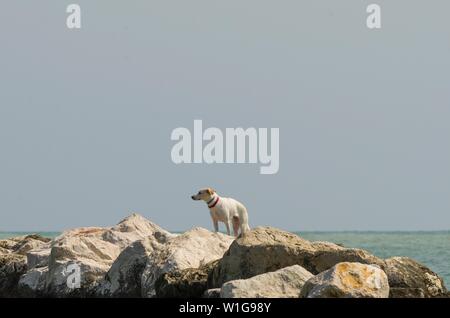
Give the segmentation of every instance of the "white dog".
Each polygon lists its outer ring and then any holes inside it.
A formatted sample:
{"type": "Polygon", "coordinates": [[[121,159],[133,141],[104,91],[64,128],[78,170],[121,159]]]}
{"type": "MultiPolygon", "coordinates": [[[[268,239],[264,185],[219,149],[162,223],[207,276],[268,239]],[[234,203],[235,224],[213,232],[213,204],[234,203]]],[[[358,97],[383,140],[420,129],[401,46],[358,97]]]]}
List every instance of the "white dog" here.
{"type": "Polygon", "coordinates": [[[226,198],[220,197],[212,188],[207,188],[205,189],[201,189],[197,194],[190,196],[194,200],[201,200],[205,201],[210,211],[210,213],[213,223],[215,232],[219,230],[218,222],[222,222],[225,223],[227,230],[227,234],[230,235],[230,230],[232,226],[235,237],[238,236],[239,229],[242,234],[249,230],[247,210],[243,204],[231,198],[226,198]]]}

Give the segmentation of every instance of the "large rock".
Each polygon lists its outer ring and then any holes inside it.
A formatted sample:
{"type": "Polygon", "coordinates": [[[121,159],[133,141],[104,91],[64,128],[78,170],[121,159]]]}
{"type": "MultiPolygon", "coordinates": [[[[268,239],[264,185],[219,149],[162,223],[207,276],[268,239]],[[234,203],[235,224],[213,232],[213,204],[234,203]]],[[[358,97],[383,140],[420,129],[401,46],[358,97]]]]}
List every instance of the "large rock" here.
{"type": "Polygon", "coordinates": [[[207,280],[209,274],[216,265],[217,267],[218,260],[216,260],[199,267],[200,268],[189,268],[177,271],[165,273],[158,278],[155,283],[155,287],[156,297],[163,298],[199,298],[203,296],[207,288],[207,280]]]}
{"type": "Polygon", "coordinates": [[[123,250],[119,257],[115,260],[105,277],[104,281],[102,281],[96,291],[96,296],[105,297],[140,297],[141,293],[141,278],[148,258],[154,251],[161,248],[172,236],[169,237],[166,233],[162,233],[156,232],[154,236],[147,237],[141,240],[135,242],[123,250]]]}
{"type": "Polygon", "coordinates": [[[171,234],[141,216],[136,214],[132,214],[117,225],[110,228],[100,228],[96,227],[86,228],[80,228],[67,231],[52,241],[50,256],[48,262],[48,272],[46,276],[46,294],[59,297],[74,296],[82,296],[91,294],[94,288],[108,271],[123,249],[135,241],[140,240],[146,237],[159,236],[171,236],[171,234]],[[81,287],[75,289],[67,287],[67,279],[75,272],[68,270],[72,266],[76,266],[80,269],[81,287]]]}
{"type": "Polygon", "coordinates": [[[345,248],[332,243],[322,242],[311,242],[303,239],[297,235],[270,227],[258,227],[246,233],[234,241],[217,266],[210,274],[208,280],[208,288],[214,288],[221,287],[225,282],[238,279],[245,279],[250,277],[268,272],[272,272],[282,268],[294,265],[299,265],[315,275],[341,262],[358,262],[368,264],[376,264],[380,266],[384,266],[384,261],[370,254],[364,250],[345,248]]]}
{"type": "Polygon", "coordinates": [[[385,270],[388,277],[390,288],[390,297],[395,298],[418,298],[441,297],[446,296],[447,292],[442,279],[435,273],[423,265],[407,257],[394,257],[386,260],[386,265],[385,270]]]}
{"type": "Polygon", "coordinates": [[[298,298],[300,295],[300,291],[306,281],[314,276],[300,265],[294,265],[276,271],[258,275],[248,279],[229,281],[222,286],[220,293],[221,298],[298,298]]]}
{"type": "Polygon", "coordinates": [[[172,239],[165,245],[163,249],[157,251],[151,255],[147,261],[147,264],[142,276],[142,297],[152,297],[156,296],[155,283],[158,278],[165,273],[177,271],[188,268],[197,268],[207,263],[215,260],[221,258],[230,245],[233,240],[232,237],[219,233],[214,233],[202,228],[195,228],[172,239]]]}
{"type": "Polygon", "coordinates": [[[301,297],[316,298],[387,298],[389,295],[389,286],[387,276],[383,270],[376,266],[358,263],[343,262],[336,265],[330,269],[319,274],[306,282],[301,291],[301,297]]]}
{"type": "Polygon", "coordinates": [[[16,254],[9,253],[5,254],[0,254],[0,297],[16,297],[18,294],[17,286],[21,275],[25,273],[27,269],[26,260],[24,256],[16,254]]]}

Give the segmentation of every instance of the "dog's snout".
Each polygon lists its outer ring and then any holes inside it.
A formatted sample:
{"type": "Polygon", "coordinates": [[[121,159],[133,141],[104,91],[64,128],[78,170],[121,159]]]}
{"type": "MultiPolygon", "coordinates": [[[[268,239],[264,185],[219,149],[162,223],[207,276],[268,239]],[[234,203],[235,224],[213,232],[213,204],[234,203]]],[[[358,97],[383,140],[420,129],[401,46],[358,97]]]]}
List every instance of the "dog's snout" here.
{"type": "Polygon", "coordinates": [[[195,200],[194,194],[193,196],[192,194],[191,199],[195,200]]]}

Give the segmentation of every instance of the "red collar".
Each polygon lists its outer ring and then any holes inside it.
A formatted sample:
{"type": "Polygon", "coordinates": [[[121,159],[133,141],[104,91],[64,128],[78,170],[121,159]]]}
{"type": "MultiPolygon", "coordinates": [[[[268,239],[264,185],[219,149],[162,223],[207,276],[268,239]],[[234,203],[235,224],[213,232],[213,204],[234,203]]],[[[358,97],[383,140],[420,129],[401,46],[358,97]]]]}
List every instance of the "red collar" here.
{"type": "Polygon", "coordinates": [[[208,209],[209,207],[210,209],[215,207],[219,201],[219,196],[218,196],[216,201],[211,205],[208,205],[208,209]]]}

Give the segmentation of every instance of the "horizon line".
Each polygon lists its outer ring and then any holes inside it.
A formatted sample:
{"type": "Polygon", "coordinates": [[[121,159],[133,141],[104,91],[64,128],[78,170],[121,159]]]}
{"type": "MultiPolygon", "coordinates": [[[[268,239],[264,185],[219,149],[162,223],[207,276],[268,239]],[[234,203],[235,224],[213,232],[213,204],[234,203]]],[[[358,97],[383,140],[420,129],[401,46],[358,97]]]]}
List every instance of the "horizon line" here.
{"type": "MultiPolygon", "coordinates": [[[[377,230],[379,229],[371,230],[337,230],[333,229],[329,230],[293,230],[279,229],[281,230],[293,233],[359,233],[357,232],[364,233],[403,233],[420,232],[424,233],[437,232],[450,232],[450,229],[446,229],[428,230],[429,229],[421,230],[409,230],[405,229],[389,230],[377,230]]],[[[67,228],[66,230],[29,230],[31,231],[23,230],[12,230],[8,231],[0,230],[0,233],[61,233],[65,231],[72,230],[67,228]]],[[[184,230],[167,230],[168,232],[173,233],[183,233],[195,227],[184,230]]],[[[219,231],[221,233],[225,232],[219,231]]]]}

